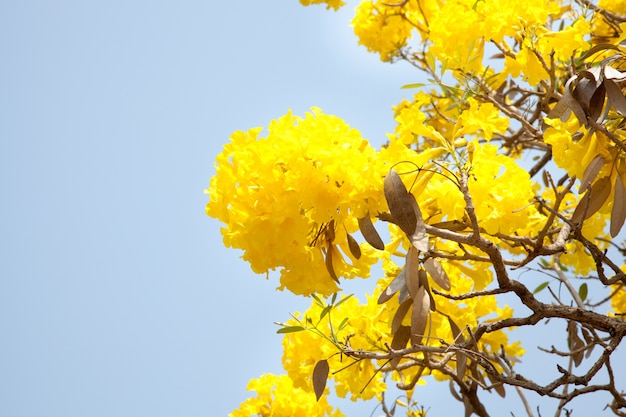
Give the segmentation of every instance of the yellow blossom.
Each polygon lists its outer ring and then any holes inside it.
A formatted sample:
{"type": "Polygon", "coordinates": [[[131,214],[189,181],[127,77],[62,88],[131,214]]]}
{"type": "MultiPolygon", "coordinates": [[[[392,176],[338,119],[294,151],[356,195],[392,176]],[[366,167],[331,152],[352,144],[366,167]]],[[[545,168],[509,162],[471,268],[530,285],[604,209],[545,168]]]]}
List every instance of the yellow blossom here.
{"type": "Polygon", "coordinates": [[[377,171],[376,153],[357,131],[335,116],[325,115],[317,108],[303,118],[296,117],[290,113],[271,123],[267,137],[260,138],[260,128],[234,133],[221,154],[217,156],[216,175],[212,178],[208,193],[207,214],[220,220],[227,226],[222,231],[225,245],[245,250],[243,255],[256,273],[267,273],[271,270],[281,269],[281,286],[297,294],[309,294],[313,292],[328,294],[338,290],[325,265],[324,255],[332,250],[336,255],[333,264],[337,266],[336,274],[347,278],[368,276],[370,265],[376,261],[373,252],[364,244],[361,259],[355,259],[348,249],[346,233],[357,231],[356,218],[385,208],[381,187],[381,173],[377,171]],[[343,249],[343,255],[335,251],[339,246],[343,249]]]}
{"type": "Polygon", "coordinates": [[[239,408],[232,412],[228,417],[250,417],[255,415],[266,416],[316,417],[344,417],[343,413],[328,404],[326,396],[322,396],[318,402],[313,392],[294,387],[288,376],[282,375],[265,374],[260,377],[249,382],[247,389],[256,392],[256,397],[249,398],[242,403],[239,408]]]}
{"type": "Polygon", "coordinates": [[[492,138],[494,133],[501,134],[505,132],[509,124],[509,119],[500,116],[499,110],[492,103],[481,103],[473,98],[469,98],[468,102],[470,106],[468,110],[463,111],[457,121],[456,128],[455,137],[459,137],[466,134],[476,134],[476,132],[481,131],[484,138],[489,142],[492,138]]]}
{"type": "Polygon", "coordinates": [[[305,6],[308,6],[312,4],[326,4],[326,8],[329,9],[334,9],[335,11],[345,5],[345,2],[341,0],[300,0],[300,3],[305,6]]]}

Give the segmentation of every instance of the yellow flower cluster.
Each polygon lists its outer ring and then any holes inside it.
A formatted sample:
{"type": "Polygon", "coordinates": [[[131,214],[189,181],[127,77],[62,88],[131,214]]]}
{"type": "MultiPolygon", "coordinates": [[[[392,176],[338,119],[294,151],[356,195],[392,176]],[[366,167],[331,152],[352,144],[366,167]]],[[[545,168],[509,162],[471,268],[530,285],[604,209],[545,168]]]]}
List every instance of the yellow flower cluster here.
{"type": "MultiPolygon", "coordinates": [[[[550,124],[544,133],[544,141],[552,146],[554,160],[557,165],[567,171],[570,176],[582,179],[588,166],[596,156],[604,157],[604,164],[598,173],[596,178],[609,177],[611,184],[615,183],[619,168],[623,166],[623,157],[621,152],[601,131],[590,132],[584,126],[580,126],[573,113],[566,122],[559,119],[545,119],[550,124]]],[[[582,234],[589,238],[595,238],[606,235],[605,227],[610,215],[614,191],[612,190],[601,208],[591,217],[583,223],[582,234]]],[[[583,245],[579,242],[567,243],[568,252],[561,257],[561,261],[573,267],[575,273],[586,274],[594,270],[595,263],[590,255],[585,252],[583,245]]],[[[578,203],[571,194],[566,201],[570,203],[569,207],[572,212],[578,203]]],[[[605,242],[599,240],[598,245],[602,248],[607,246],[605,242]]],[[[622,131],[615,131],[616,136],[624,133],[622,131]]],[[[580,190],[581,196],[585,190],[580,190]]]]}
{"type": "Polygon", "coordinates": [[[310,392],[294,387],[290,378],[285,375],[264,374],[259,378],[251,380],[246,388],[257,393],[256,397],[246,399],[239,408],[230,413],[229,417],[273,416],[280,417],[284,416],[297,417],[344,417],[343,413],[329,405],[325,396],[316,401],[315,395],[310,392]]]}
{"type": "MultiPolygon", "coordinates": [[[[341,416],[323,398],[316,404],[312,380],[313,371],[319,360],[327,360],[336,395],[354,400],[380,399],[386,389],[384,361],[353,359],[351,351],[387,352],[394,336],[391,326],[399,306],[397,296],[379,306],[379,295],[403,268],[394,261],[405,254],[411,244],[401,228],[389,223],[391,241],[382,251],[362,242],[356,255],[352,235],[359,230],[357,218],[390,216],[382,186],[384,177],[392,166],[417,201],[426,224],[452,222],[469,227],[467,204],[458,184],[461,170],[468,174],[468,185],[481,233],[514,255],[527,255],[528,248],[506,246],[513,236],[536,236],[546,223],[546,211],[538,209],[536,194],[549,206],[556,200],[554,188],[537,185],[515,159],[522,152],[513,145],[504,152],[495,143],[514,134],[522,122],[529,122],[528,136],[541,136],[539,111],[532,121],[521,120],[510,95],[499,101],[493,98],[509,85],[521,86],[519,90],[535,95],[533,88],[549,81],[560,87],[578,63],[574,61],[602,37],[609,37],[615,46],[626,25],[617,28],[596,14],[577,14],[573,7],[554,0],[408,0],[404,1],[366,0],[358,5],[352,24],[360,43],[387,63],[403,56],[429,70],[437,89],[421,91],[395,108],[396,129],[379,152],[342,120],[314,108],[302,118],[289,113],[271,123],[264,137],[261,128],[235,132],[216,161],[216,174],[211,180],[206,213],[226,224],[222,231],[225,245],[243,250],[243,257],[256,273],[280,272],[280,287],[302,295],[329,295],[339,290],[335,278],[369,277],[371,265],[381,259],[385,276],[377,281],[375,291],[361,302],[355,296],[330,309],[315,296],[310,308],[285,324],[306,328],[284,334],[282,364],[288,375],[264,375],[248,385],[258,396],[245,401],[231,416],[266,415],[341,416]],[[495,71],[483,56],[496,51],[503,60],[495,71]],[[417,38],[421,48],[414,56],[409,46],[417,38]],[[453,87],[444,83],[448,78],[452,69],[453,87]]],[[[429,312],[427,328],[422,343],[432,346],[455,342],[450,318],[466,338],[480,323],[512,317],[511,307],[498,305],[495,295],[453,300],[454,296],[487,289],[494,279],[490,263],[476,260],[486,255],[476,249],[430,236],[431,253],[450,255],[440,261],[451,282],[450,298],[434,294],[435,311],[429,312]],[[474,260],[457,260],[469,254],[474,260]]],[[[582,178],[593,159],[602,156],[605,162],[597,177],[609,177],[614,184],[620,168],[626,178],[626,161],[621,150],[602,132],[581,127],[574,113],[568,120],[546,119],[543,141],[552,147],[553,161],[571,177],[582,178]]],[[[504,331],[483,334],[477,349],[486,354],[505,354],[513,361],[524,354],[519,342],[511,342],[504,331]]],[[[592,274],[596,264],[579,241],[568,242],[559,260],[576,274],[592,274]]],[[[602,208],[582,224],[582,234],[590,237],[603,236],[612,203],[610,196],[602,208]]],[[[335,11],[345,4],[340,0],[299,0],[303,5],[322,4],[335,11]]],[[[559,211],[567,215],[575,209],[579,200],[571,193],[565,196],[559,211]]],[[[600,0],[600,6],[619,13],[626,9],[626,0],[600,0]]],[[[414,367],[392,373],[394,381],[409,382],[417,371],[414,367]]],[[[615,310],[624,311],[626,292],[622,290],[612,299],[615,310]]],[[[537,95],[539,101],[563,94],[557,88],[537,95]]],[[[626,142],[626,133],[616,128],[615,135],[626,142]]],[[[411,313],[405,315],[402,325],[411,326],[411,313]]],[[[435,379],[448,378],[444,373],[433,371],[435,379]]]]}
{"type": "Polygon", "coordinates": [[[315,108],[302,119],[289,113],[270,124],[267,137],[259,137],[261,129],[257,128],[244,132],[236,132],[217,159],[216,174],[212,179],[208,192],[210,199],[207,205],[207,214],[220,220],[228,226],[222,229],[225,246],[244,249],[243,259],[249,261],[254,272],[265,273],[280,267],[282,288],[287,288],[294,293],[307,295],[315,292],[329,294],[338,290],[325,265],[324,254],[331,250],[336,274],[347,278],[368,276],[370,265],[375,262],[371,247],[365,245],[361,248],[362,256],[358,260],[352,255],[347,242],[347,234],[355,231],[357,227],[355,219],[364,216],[369,211],[376,213],[384,203],[381,192],[381,175],[376,166],[376,151],[361,137],[360,133],[335,116],[327,115],[315,108]]]}
{"type": "MultiPolygon", "coordinates": [[[[387,389],[382,372],[378,374],[376,370],[387,363],[383,361],[362,360],[356,363],[350,357],[337,354],[339,350],[337,344],[355,350],[386,352],[386,347],[392,344],[391,324],[399,306],[395,298],[382,305],[377,304],[378,297],[400,269],[387,255],[384,267],[388,276],[379,281],[373,295],[368,295],[364,303],[360,303],[355,297],[346,300],[327,314],[323,314],[323,306],[314,301],[308,310],[286,323],[292,326],[308,323],[317,327],[324,335],[311,331],[303,331],[286,334],[283,340],[283,366],[296,387],[305,390],[312,390],[311,376],[316,363],[321,359],[328,360],[337,395],[341,397],[350,396],[350,400],[377,398],[387,389]]],[[[508,307],[499,307],[494,296],[467,299],[461,302],[455,301],[435,295],[437,312],[431,314],[424,345],[440,346],[441,339],[451,344],[455,342],[448,319],[448,315],[463,330],[465,338],[470,336],[465,328],[474,329],[480,322],[511,317],[512,309],[508,307]]],[[[450,278],[454,294],[461,294],[484,289],[494,279],[487,263],[467,262],[446,262],[445,268],[450,278]]],[[[521,357],[524,352],[519,342],[510,343],[504,330],[484,335],[478,345],[483,352],[500,353],[503,349],[511,360],[521,357]]],[[[395,375],[394,379],[401,382],[408,382],[418,370],[413,368],[395,375]]],[[[409,326],[411,314],[407,313],[402,324],[409,326]]],[[[443,242],[438,250],[455,250],[443,242]]],[[[388,246],[390,250],[399,245],[399,239],[388,246]]],[[[434,373],[438,379],[446,378],[442,373],[434,373]]]]}
{"type": "Polygon", "coordinates": [[[305,6],[308,6],[312,4],[326,4],[326,8],[329,9],[334,9],[335,11],[345,5],[345,2],[341,0],[300,0],[300,3],[305,6]]]}
{"type": "MultiPolygon", "coordinates": [[[[400,50],[412,36],[411,34],[413,27],[411,23],[402,12],[399,13],[397,7],[389,6],[382,1],[365,1],[360,3],[356,10],[356,14],[352,22],[355,34],[359,37],[359,44],[365,46],[371,52],[378,53],[383,62],[391,61],[398,56],[400,50]]],[[[406,8],[402,6],[401,10],[409,12],[406,8]]]]}
{"type": "Polygon", "coordinates": [[[535,53],[542,54],[546,57],[554,51],[556,60],[568,61],[573,50],[583,51],[589,47],[588,39],[582,38],[589,33],[589,22],[581,18],[573,18],[566,13],[568,9],[561,6],[560,2],[549,0],[531,0],[522,2],[514,0],[477,1],[473,0],[425,1],[412,0],[397,2],[387,2],[380,0],[362,1],[357,8],[352,24],[360,43],[370,51],[379,54],[382,61],[390,61],[399,56],[415,34],[419,36],[421,44],[428,46],[427,55],[435,57],[444,67],[465,72],[478,72],[483,70],[483,58],[486,42],[493,42],[512,53],[507,58],[504,75],[522,72],[532,85],[546,73],[535,53]],[[556,31],[546,29],[547,23],[560,18],[568,22],[576,20],[568,29],[556,31]],[[516,51],[508,45],[507,41],[513,40],[522,47],[516,51]]]}
{"type": "MultiPolygon", "coordinates": [[[[353,349],[380,350],[384,342],[390,340],[390,312],[386,305],[378,305],[375,298],[368,296],[366,304],[361,304],[354,296],[343,302],[320,320],[323,309],[317,302],[313,302],[308,310],[302,314],[295,314],[299,321],[319,323],[318,328],[329,337],[325,338],[314,332],[306,331],[286,334],[283,340],[283,366],[296,387],[310,391],[312,386],[311,378],[315,364],[321,359],[327,359],[331,370],[331,377],[334,381],[337,394],[341,397],[351,396],[351,400],[362,399],[380,398],[380,394],[386,390],[386,385],[380,378],[366,384],[376,373],[377,365],[370,361],[362,361],[340,372],[332,373],[351,364],[354,360],[337,354],[338,350],[336,343],[348,343],[353,349]],[[347,317],[347,321],[342,328],[342,323],[347,317]],[[330,338],[334,334],[335,342],[330,338]]],[[[286,324],[298,326],[297,320],[293,319],[286,324]]]]}

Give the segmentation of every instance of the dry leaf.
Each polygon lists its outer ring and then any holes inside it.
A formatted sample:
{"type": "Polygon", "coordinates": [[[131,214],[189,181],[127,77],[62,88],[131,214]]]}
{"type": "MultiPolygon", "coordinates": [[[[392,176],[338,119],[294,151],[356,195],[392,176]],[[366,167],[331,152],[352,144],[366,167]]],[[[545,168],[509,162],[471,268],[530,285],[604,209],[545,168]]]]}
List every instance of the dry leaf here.
{"type": "Polygon", "coordinates": [[[410,296],[413,298],[416,298],[414,296],[417,292],[420,286],[419,283],[419,256],[417,251],[414,247],[410,247],[408,252],[406,256],[405,269],[404,267],[405,275],[405,284],[410,296]]]}
{"type": "Polygon", "coordinates": [[[585,170],[582,180],[581,179],[580,191],[585,191],[593,183],[604,164],[605,160],[600,154],[594,157],[585,170]]]}
{"type": "MultiPolygon", "coordinates": [[[[411,328],[408,326],[400,326],[394,334],[391,344],[391,348],[394,350],[398,350],[406,348],[406,346],[411,337],[411,328]]],[[[390,363],[391,367],[395,368],[401,359],[401,357],[397,357],[392,359],[390,363]]]]}
{"type": "Polygon", "coordinates": [[[359,228],[364,238],[370,245],[376,249],[381,250],[385,250],[384,244],[380,236],[374,227],[370,217],[369,211],[366,216],[362,218],[358,219],[359,228]]]}
{"type": "Polygon", "coordinates": [[[467,357],[463,352],[459,351],[457,352],[456,353],[456,372],[457,376],[459,379],[463,379],[464,375],[467,368],[467,357]]]}
{"type": "MultiPolygon", "coordinates": [[[[461,335],[461,331],[460,329],[450,316],[446,316],[449,322],[454,340],[454,343],[458,343],[456,342],[459,341],[459,337],[461,335]]],[[[462,342],[463,340],[462,338],[460,341],[462,342]]]]}
{"type": "Polygon", "coordinates": [[[467,229],[468,226],[464,223],[458,220],[453,220],[451,221],[446,221],[433,224],[431,224],[432,227],[441,228],[439,229],[444,229],[456,232],[460,232],[466,229],[467,229]]]}
{"type": "Polygon", "coordinates": [[[626,72],[622,72],[608,65],[602,66],[603,70],[604,78],[612,80],[617,83],[621,82],[626,81],[626,72]]]}
{"type": "Polygon", "coordinates": [[[350,234],[346,233],[347,239],[348,244],[350,251],[354,258],[359,259],[360,259],[361,255],[361,251],[360,247],[358,243],[350,234]]]}
{"type": "Polygon", "coordinates": [[[614,81],[608,79],[604,82],[606,89],[607,95],[609,99],[610,104],[616,109],[616,111],[626,117],[626,98],[619,87],[614,81]]]}
{"type": "Polygon", "coordinates": [[[402,325],[402,322],[412,303],[411,299],[408,298],[400,304],[396,312],[392,321],[391,330],[392,334],[395,334],[402,325]]]}
{"type": "Polygon", "coordinates": [[[602,82],[595,90],[593,94],[590,99],[588,106],[589,118],[599,123],[603,122],[600,116],[604,107],[605,98],[606,94],[606,90],[602,82]]]}
{"type": "Polygon", "coordinates": [[[414,247],[418,250],[422,252],[429,252],[429,241],[428,237],[426,233],[425,224],[418,204],[415,198],[412,194],[409,194],[409,199],[415,215],[416,219],[416,226],[413,234],[409,236],[412,243],[414,247]]]}
{"type": "Polygon", "coordinates": [[[399,293],[398,300],[399,304],[400,303],[404,302],[408,297],[409,299],[409,293],[407,288],[405,287],[407,286],[403,286],[399,293]]]}
{"type": "Polygon", "coordinates": [[[329,366],[327,360],[324,359],[317,362],[314,368],[312,378],[313,382],[313,386],[316,397],[318,401],[324,392],[326,385],[329,372],[329,366]]]}
{"type": "Polygon", "coordinates": [[[626,190],[621,175],[618,173],[615,185],[614,200],[611,214],[610,231],[611,237],[616,237],[623,225],[626,218],[626,190]]]}
{"type": "Polygon", "coordinates": [[[395,277],[387,287],[380,295],[378,299],[378,304],[382,304],[392,298],[395,293],[399,291],[403,288],[405,288],[405,272],[406,268],[403,268],[399,274],[395,277]]]}
{"type": "Polygon", "coordinates": [[[330,276],[335,282],[339,283],[339,281],[334,269],[333,264],[333,255],[334,247],[331,243],[328,248],[326,252],[325,264],[330,276]]]}
{"type": "Polygon", "coordinates": [[[579,223],[588,218],[598,211],[603,205],[610,194],[611,190],[611,184],[610,177],[606,176],[595,182],[584,196],[580,200],[576,208],[572,217],[572,221],[575,223],[579,223]]]}
{"type": "Polygon", "coordinates": [[[430,310],[432,311],[436,311],[436,305],[435,300],[430,290],[430,287],[428,282],[428,278],[427,274],[425,270],[420,268],[418,272],[419,282],[420,287],[424,287],[430,299],[430,310]]]}
{"type": "Polygon", "coordinates": [[[571,352],[577,352],[572,354],[572,358],[576,367],[581,363],[584,356],[584,350],[579,350],[585,346],[584,342],[578,335],[577,327],[576,323],[572,321],[568,321],[567,329],[568,335],[568,344],[571,352]]]}
{"type": "MultiPolygon", "coordinates": [[[[573,91],[579,79],[579,75],[574,75],[566,82],[564,90],[563,98],[564,102],[570,110],[574,112],[579,122],[579,124],[583,125],[588,126],[586,115],[581,104],[576,97],[581,93],[575,95],[573,91]]],[[[567,121],[563,119],[565,113],[560,116],[562,121],[567,121]]]]}
{"type": "Polygon", "coordinates": [[[588,348],[586,351],[585,356],[587,358],[589,358],[593,350],[594,346],[595,346],[593,337],[589,331],[585,327],[581,327],[581,332],[588,348]]]}
{"type": "Polygon", "coordinates": [[[501,382],[495,380],[488,374],[486,375],[495,391],[503,398],[505,398],[506,394],[504,386],[501,382]]]}
{"type": "Polygon", "coordinates": [[[445,271],[437,260],[433,258],[429,258],[424,262],[424,266],[430,275],[433,279],[435,283],[443,289],[447,291],[451,289],[450,279],[445,271]]]}
{"type": "Polygon", "coordinates": [[[384,183],[384,194],[388,204],[390,212],[394,221],[408,236],[412,236],[416,229],[416,225],[417,221],[414,210],[412,206],[411,197],[397,172],[391,169],[385,178],[384,183]]]}
{"type": "Polygon", "coordinates": [[[609,49],[620,51],[618,47],[612,44],[602,43],[604,44],[598,44],[589,49],[585,54],[580,57],[581,60],[584,60],[595,54],[595,53],[609,49]]]}
{"type": "Polygon", "coordinates": [[[427,325],[430,306],[430,299],[424,287],[420,287],[413,298],[413,302],[411,322],[411,341],[413,345],[420,345],[427,325]]]}

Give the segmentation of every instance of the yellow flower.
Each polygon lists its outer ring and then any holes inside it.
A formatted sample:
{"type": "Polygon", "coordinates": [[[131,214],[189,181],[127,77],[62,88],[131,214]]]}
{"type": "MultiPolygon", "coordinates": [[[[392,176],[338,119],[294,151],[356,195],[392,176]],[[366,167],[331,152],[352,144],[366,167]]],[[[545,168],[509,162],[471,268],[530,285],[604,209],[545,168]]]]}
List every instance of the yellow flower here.
{"type": "Polygon", "coordinates": [[[369,52],[378,53],[382,62],[387,62],[392,60],[397,57],[401,48],[406,45],[407,41],[412,35],[411,33],[414,28],[408,20],[403,18],[403,14],[398,7],[387,6],[381,1],[362,1],[357,8],[355,16],[352,21],[352,25],[355,33],[359,39],[359,44],[365,46],[369,52]]]}
{"type": "Polygon", "coordinates": [[[549,79],[549,75],[530,45],[524,44],[516,55],[514,60],[508,56],[505,57],[505,66],[504,71],[515,78],[522,76],[523,79],[528,82],[529,85],[534,86],[538,85],[542,80],[549,79]]]}
{"type": "Polygon", "coordinates": [[[479,131],[482,131],[482,136],[489,142],[492,138],[494,133],[501,134],[505,132],[509,124],[509,119],[500,116],[499,110],[492,103],[481,103],[473,98],[469,98],[468,102],[470,106],[468,110],[463,111],[459,118],[455,127],[455,138],[460,137],[466,134],[474,134],[479,131]]]}
{"type": "Polygon", "coordinates": [[[581,17],[570,26],[558,31],[548,32],[541,35],[538,40],[537,45],[537,49],[546,57],[553,53],[556,60],[567,62],[571,60],[572,56],[580,55],[590,48],[589,35],[591,31],[591,23],[581,17]]]}
{"type": "Polygon", "coordinates": [[[260,377],[249,382],[247,389],[257,393],[256,397],[245,400],[240,407],[232,412],[228,417],[250,417],[255,415],[266,416],[319,417],[344,417],[343,413],[329,405],[324,395],[317,402],[314,393],[295,387],[287,375],[264,374],[260,377]]]}
{"type": "Polygon", "coordinates": [[[352,400],[361,399],[365,400],[380,396],[386,389],[382,374],[376,372],[377,364],[371,361],[363,360],[359,364],[343,369],[350,360],[343,356],[338,355],[339,348],[329,340],[332,334],[338,343],[344,343],[348,341],[353,349],[374,350],[383,350],[385,341],[390,341],[390,312],[384,306],[378,305],[375,298],[369,296],[366,304],[360,304],[355,296],[343,302],[320,320],[323,309],[315,300],[309,309],[302,314],[296,314],[300,322],[293,319],[286,323],[289,325],[314,324],[329,338],[325,338],[312,331],[303,331],[286,334],[283,340],[283,366],[296,386],[304,389],[311,386],[311,378],[315,364],[322,359],[327,359],[331,372],[330,378],[334,380],[334,385],[338,396],[343,397],[350,395],[352,400]],[[365,383],[377,375],[370,383],[365,383]]]}
{"type": "Polygon", "coordinates": [[[332,8],[336,11],[340,8],[344,6],[346,4],[344,1],[340,0],[300,0],[300,3],[305,6],[308,6],[312,4],[326,4],[326,8],[328,9],[332,8]]]}
{"type": "Polygon", "coordinates": [[[382,175],[378,170],[377,153],[357,131],[335,116],[327,115],[315,108],[302,119],[290,113],[270,123],[267,137],[259,138],[261,129],[257,128],[244,132],[236,132],[217,159],[215,176],[211,179],[207,214],[220,220],[227,226],[221,229],[225,246],[243,249],[243,257],[256,273],[267,273],[271,270],[280,269],[282,286],[297,294],[332,293],[338,289],[327,269],[324,258],[329,251],[335,254],[333,261],[337,275],[348,278],[369,276],[369,266],[375,262],[374,252],[363,244],[361,259],[357,259],[351,254],[347,242],[347,234],[357,231],[356,218],[364,216],[369,210],[374,213],[386,207],[382,193],[382,175]],[[343,255],[337,249],[342,248],[343,255]]]}
{"type": "Polygon", "coordinates": [[[510,235],[521,233],[527,229],[529,217],[534,216],[536,211],[533,206],[529,206],[534,197],[533,184],[527,171],[519,166],[513,159],[498,153],[498,147],[488,144],[480,145],[476,144],[473,159],[469,187],[474,203],[476,215],[479,220],[479,225],[489,233],[494,234],[498,232],[510,235]]]}

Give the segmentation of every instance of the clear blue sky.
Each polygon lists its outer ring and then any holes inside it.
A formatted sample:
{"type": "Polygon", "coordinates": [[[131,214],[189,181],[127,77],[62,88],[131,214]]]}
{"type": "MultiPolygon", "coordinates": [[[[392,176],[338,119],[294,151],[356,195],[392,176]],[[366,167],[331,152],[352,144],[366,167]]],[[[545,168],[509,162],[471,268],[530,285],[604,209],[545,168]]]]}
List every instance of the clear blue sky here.
{"type": "MultiPolygon", "coordinates": [[[[2,195],[0,230],[0,417],[225,416],[247,397],[246,381],[265,372],[280,373],[280,340],[273,322],[288,319],[288,313],[306,307],[308,301],[273,291],[278,282],[254,275],[236,251],[223,248],[218,223],[204,215],[205,190],[214,171],[213,160],[234,130],[265,125],[291,108],[299,115],[314,105],[343,118],[378,145],[393,128],[392,106],[411,93],[398,87],[418,81],[421,75],[405,65],[385,65],[357,45],[349,24],[354,3],[336,14],[319,7],[302,8],[297,1],[130,1],[102,2],[68,1],[7,1],[0,3],[0,188],[2,195]]],[[[431,383],[421,394],[435,416],[461,410],[445,389],[437,391],[431,383]]],[[[372,404],[345,407],[367,417],[372,410],[372,404]]],[[[359,288],[363,292],[374,284],[366,281],[359,288]]]]}

